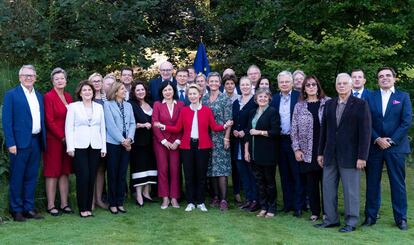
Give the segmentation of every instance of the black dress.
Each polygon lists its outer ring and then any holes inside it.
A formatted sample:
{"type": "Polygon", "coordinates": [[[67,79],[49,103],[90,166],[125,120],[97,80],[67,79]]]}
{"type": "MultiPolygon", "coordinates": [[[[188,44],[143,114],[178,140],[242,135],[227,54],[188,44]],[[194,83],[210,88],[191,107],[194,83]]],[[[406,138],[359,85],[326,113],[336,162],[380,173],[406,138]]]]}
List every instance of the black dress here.
{"type": "Polygon", "coordinates": [[[311,163],[304,163],[300,164],[300,169],[301,173],[305,173],[313,171],[321,171],[322,169],[317,162],[318,147],[319,143],[320,128],[320,124],[318,114],[319,109],[320,105],[320,101],[316,101],[318,102],[307,102],[308,110],[312,115],[313,119],[313,140],[312,145],[313,143],[312,152],[312,158],[311,163]]]}
{"type": "MultiPolygon", "coordinates": [[[[157,170],[153,148],[152,129],[141,128],[137,128],[135,133],[134,140],[133,145],[132,143],[130,168],[132,185],[135,187],[148,184],[157,184],[157,170]]],[[[138,102],[134,101],[130,101],[132,106],[136,123],[151,123],[152,110],[146,113],[141,107],[138,102]]]]}

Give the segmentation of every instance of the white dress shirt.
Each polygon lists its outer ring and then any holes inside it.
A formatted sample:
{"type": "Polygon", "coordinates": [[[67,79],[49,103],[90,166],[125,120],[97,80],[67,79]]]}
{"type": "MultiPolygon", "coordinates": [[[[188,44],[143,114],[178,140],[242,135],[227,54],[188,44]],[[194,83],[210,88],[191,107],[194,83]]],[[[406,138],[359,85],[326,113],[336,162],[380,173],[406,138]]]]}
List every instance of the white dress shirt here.
{"type": "Polygon", "coordinates": [[[193,108],[193,105],[190,105],[190,108],[194,111],[194,115],[192,123],[191,134],[190,138],[197,139],[199,138],[198,123],[198,118],[197,113],[198,115],[198,110],[200,110],[202,106],[203,105],[199,104],[198,108],[193,108]]]}
{"type": "Polygon", "coordinates": [[[360,100],[364,91],[364,88],[362,88],[359,90],[352,89],[352,94],[353,96],[359,98],[360,100]],[[356,92],[357,94],[357,95],[355,94],[356,92]]]}
{"type": "Polygon", "coordinates": [[[41,129],[41,124],[40,107],[39,102],[36,95],[35,90],[33,87],[31,92],[25,86],[21,85],[30,108],[30,110],[32,118],[32,134],[36,134],[40,133],[41,129]]]}
{"type": "Polygon", "coordinates": [[[391,94],[395,92],[395,90],[394,86],[387,90],[380,89],[381,93],[382,105],[382,114],[384,117],[386,110],[387,107],[391,94]]]}

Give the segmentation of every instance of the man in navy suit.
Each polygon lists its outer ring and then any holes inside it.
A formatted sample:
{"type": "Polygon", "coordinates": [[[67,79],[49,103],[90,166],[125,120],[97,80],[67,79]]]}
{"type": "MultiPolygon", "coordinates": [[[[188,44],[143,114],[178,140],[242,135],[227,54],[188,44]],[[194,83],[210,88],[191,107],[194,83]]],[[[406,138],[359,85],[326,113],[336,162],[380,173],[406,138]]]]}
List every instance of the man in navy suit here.
{"type": "Polygon", "coordinates": [[[370,226],[376,223],[376,219],[381,203],[381,177],[384,160],[386,164],[390,183],[393,212],[395,222],[401,230],[407,230],[407,199],[405,181],[405,156],[410,153],[410,148],[408,138],[408,131],[411,125],[412,119],[412,106],[410,101],[409,94],[395,89],[396,73],[391,67],[383,67],[378,70],[377,75],[380,89],[373,92],[368,99],[372,117],[372,132],[370,153],[366,170],[367,180],[365,211],[365,220],[362,226],[370,226]]]}
{"type": "Polygon", "coordinates": [[[121,70],[121,75],[120,80],[124,85],[127,91],[126,94],[125,100],[128,101],[129,99],[129,95],[132,87],[132,83],[134,79],[133,75],[133,69],[130,67],[123,67],[121,70]]]}
{"type": "Polygon", "coordinates": [[[279,154],[279,170],[281,178],[281,182],[283,195],[284,210],[285,212],[294,211],[294,216],[298,217],[301,216],[302,207],[304,206],[304,198],[305,200],[304,191],[300,179],[300,173],[299,164],[296,160],[291,145],[290,131],[291,123],[294,107],[297,102],[300,93],[294,90],[293,89],[293,78],[291,72],[287,71],[282,71],[277,76],[279,92],[274,95],[272,99],[271,106],[273,106],[279,114],[280,118],[279,154]]]}
{"type": "Polygon", "coordinates": [[[10,157],[10,185],[9,189],[10,199],[10,210],[15,221],[23,222],[27,219],[40,219],[44,217],[34,211],[34,202],[41,151],[46,147],[46,134],[44,120],[44,109],[42,96],[33,87],[36,80],[36,73],[35,68],[31,65],[23,65],[19,72],[19,76],[20,84],[14,88],[6,92],[4,100],[2,119],[3,127],[6,143],[10,157]]]}
{"type": "Polygon", "coordinates": [[[354,96],[361,99],[367,100],[368,96],[370,95],[371,91],[365,88],[364,86],[366,82],[365,76],[363,70],[361,69],[354,69],[353,71],[352,69],[351,77],[353,81],[352,94],[354,96]]]}
{"type": "Polygon", "coordinates": [[[173,82],[174,86],[175,86],[177,82],[176,81],[172,75],[173,73],[173,66],[170,62],[166,61],[165,61],[161,63],[159,68],[160,72],[160,77],[157,78],[149,81],[149,88],[150,94],[149,98],[154,102],[156,101],[160,101],[159,94],[159,88],[162,82],[166,81],[170,81],[173,82]]]}
{"type": "Polygon", "coordinates": [[[177,82],[176,86],[177,90],[177,96],[181,102],[182,101],[185,105],[189,105],[190,103],[190,102],[186,94],[187,85],[189,74],[188,70],[186,69],[181,68],[177,70],[176,77],[177,82]]]}

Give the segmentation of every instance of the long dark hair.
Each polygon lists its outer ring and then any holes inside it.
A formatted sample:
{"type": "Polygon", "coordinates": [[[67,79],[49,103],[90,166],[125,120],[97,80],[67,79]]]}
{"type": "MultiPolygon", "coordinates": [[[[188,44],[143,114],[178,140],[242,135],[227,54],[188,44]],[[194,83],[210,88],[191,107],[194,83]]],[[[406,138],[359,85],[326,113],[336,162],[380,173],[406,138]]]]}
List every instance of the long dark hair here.
{"type": "Polygon", "coordinates": [[[178,99],[177,90],[176,86],[170,81],[166,81],[162,82],[159,88],[159,92],[158,90],[159,96],[161,102],[163,98],[163,92],[162,94],[163,89],[167,87],[169,84],[173,89],[173,99],[177,100],[178,99]]]}
{"type": "Polygon", "coordinates": [[[147,85],[143,82],[139,80],[136,80],[132,82],[132,85],[129,96],[129,100],[137,102],[141,107],[141,102],[139,100],[136,96],[135,94],[135,90],[138,85],[142,85],[144,87],[145,93],[144,101],[149,104],[150,104],[149,97],[149,91],[147,85]]]}
{"type": "Polygon", "coordinates": [[[325,97],[325,94],[321,86],[320,82],[317,78],[316,76],[312,75],[308,76],[306,76],[302,84],[301,91],[300,100],[302,101],[307,99],[308,97],[305,91],[306,85],[308,81],[314,79],[317,85],[317,97],[319,100],[324,97],[325,97]]]}

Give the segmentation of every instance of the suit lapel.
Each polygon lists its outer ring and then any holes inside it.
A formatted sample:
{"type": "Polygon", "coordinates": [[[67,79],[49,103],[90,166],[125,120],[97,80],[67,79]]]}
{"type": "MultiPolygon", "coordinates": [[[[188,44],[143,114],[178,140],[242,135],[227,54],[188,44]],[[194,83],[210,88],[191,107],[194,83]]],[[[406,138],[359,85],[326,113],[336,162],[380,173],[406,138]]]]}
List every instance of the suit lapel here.
{"type": "MultiPolygon", "coordinates": [[[[338,126],[338,128],[341,126],[344,119],[345,118],[347,117],[347,114],[349,114],[350,109],[353,105],[354,104],[356,99],[354,98],[356,97],[351,96],[350,95],[346,104],[340,120],[340,122],[338,126]]],[[[338,101],[339,103],[339,98],[338,101]]]]}
{"type": "Polygon", "coordinates": [[[379,91],[378,89],[375,93],[374,98],[375,102],[378,112],[381,116],[382,117],[383,117],[382,110],[382,97],[380,89],[379,91]]]}
{"type": "Polygon", "coordinates": [[[23,98],[22,100],[25,107],[25,108],[31,117],[31,113],[29,104],[25,94],[23,90],[23,89],[20,84],[19,84],[17,88],[17,91],[19,94],[18,98],[19,97],[23,98]]]}
{"type": "Polygon", "coordinates": [[[396,101],[397,96],[398,98],[397,93],[397,92],[395,89],[395,92],[391,94],[388,102],[387,105],[384,115],[384,118],[389,114],[392,107],[392,104],[395,99],[396,101]]]}

